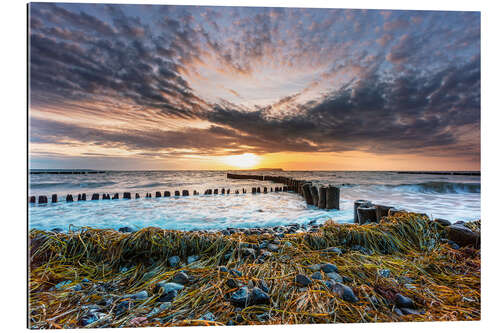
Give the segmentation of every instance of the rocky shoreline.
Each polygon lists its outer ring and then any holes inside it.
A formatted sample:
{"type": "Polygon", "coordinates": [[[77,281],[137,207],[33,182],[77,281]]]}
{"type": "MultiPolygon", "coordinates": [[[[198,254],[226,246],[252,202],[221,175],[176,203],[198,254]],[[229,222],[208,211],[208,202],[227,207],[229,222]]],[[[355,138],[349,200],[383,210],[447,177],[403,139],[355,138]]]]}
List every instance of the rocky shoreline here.
{"type": "Polygon", "coordinates": [[[183,232],[149,228],[138,230],[124,229],[120,231],[87,228],[69,233],[34,230],[30,232],[29,328],[49,328],[220,325],[282,324],[459,320],[480,320],[480,221],[452,224],[444,220],[429,220],[425,214],[398,212],[383,219],[379,224],[347,225],[328,222],[323,225],[312,223],[302,226],[296,224],[271,228],[229,229],[221,231],[195,231],[183,232]]]}

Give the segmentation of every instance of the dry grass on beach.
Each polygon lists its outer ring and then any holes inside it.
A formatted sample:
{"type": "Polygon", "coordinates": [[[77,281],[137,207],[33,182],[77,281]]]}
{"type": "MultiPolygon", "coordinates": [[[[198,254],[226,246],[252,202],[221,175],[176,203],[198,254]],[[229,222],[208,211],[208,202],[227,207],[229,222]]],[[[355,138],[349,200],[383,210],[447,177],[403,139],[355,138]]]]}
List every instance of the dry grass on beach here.
{"type": "MultiPolygon", "coordinates": [[[[379,223],[360,226],[328,222],[315,232],[288,234],[281,238],[271,233],[248,235],[237,233],[227,236],[217,233],[168,231],[156,228],[145,228],[133,233],[88,228],[68,233],[57,233],[35,230],[30,231],[29,327],[35,328],[112,327],[155,326],[334,323],[415,321],[480,320],[480,251],[469,247],[454,249],[446,242],[442,242],[443,230],[439,224],[431,221],[423,214],[399,213],[379,223]],[[306,287],[296,284],[296,274],[311,276],[321,263],[333,263],[337,268],[343,284],[351,288],[358,302],[345,301],[327,282],[331,277],[320,271],[321,280],[314,280],[306,287]],[[228,299],[241,286],[261,286],[263,281],[268,288],[269,302],[237,308],[228,299]],[[160,302],[163,290],[156,287],[159,281],[169,282],[181,270],[191,278],[170,302],[160,302]],[[401,313],[396,294],[401,294],[414,301],[410,314],[401,313]],[[180,256],[181,266],[173,268],[166,263],[170,256],[180,256]],[[219,270],[221,265],[239,271],[241,275],[219,270]],[[186,264],[187,258],[194,255],[200,256],[193,263],[186,264]],[[133,295],[143,291],[146,296],[139,298],[133,295]],[[231,278],[240,286],[228,283],[231,278]]],[[[480,222],[475,222],[470,226],[480,230],[480,222]]]]}

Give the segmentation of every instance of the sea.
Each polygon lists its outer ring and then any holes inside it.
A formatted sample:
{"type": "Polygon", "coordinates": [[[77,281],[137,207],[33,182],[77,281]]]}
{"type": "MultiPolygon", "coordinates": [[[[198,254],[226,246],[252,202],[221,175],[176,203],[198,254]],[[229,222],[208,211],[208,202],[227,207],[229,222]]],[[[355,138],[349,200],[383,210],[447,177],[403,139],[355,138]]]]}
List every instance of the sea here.
{"type": "MultiPolygon", "coordinates": [[[[60,228],[66,231],[74,228],[85,227],[118,229],[127,226],[134,229],[152,226],[166,229],[185,230],[216,230],[228,228],[269,227],[294,223],[305,224],[315,220],[318,224],[330,219],[340,223],[353,223],[353,201],[361,199],[369,200],[375,203],[427,214],[430,218],[443,218],[453,222],[460,220],[469,221],[480,219],[480,205],[481,187],[479,175],[405,174],[394,172],[314,171],[230,171],[231,173],[277,175],[307,180],[319,184],[340,186],[340,210],[326,210],[307,205],[302,197],[293,192],[276,192],[251,194],[251,187],[274,187],[283,185],[263,181],[227,179],[227,171],[106,171],[102,173],[70,174],[55,174],[41,173],[29,175],[29,195],[47,195],[49,204],[28,204],[28,228],[48,230],[60,228]],[[191,196],[154,197],[156,191],[170,191],[173,195],[175,190],[189,190],[191,196]],[[109,194],[119,193],[121,199],[90,201],[92,193],[109,194]],[[230,195],[203,195],[206,189],[230,189],[230,195]],[[87,201],[76,201],[77,195],[86,192],[87,201]],[[76,202],[68,203],[64,200],[67,194],[72,194],[76,202]],[[123,192],[132,192],[132,200],[122,199],[123,192]],[[50,203],[52,194],[57,194],[59,202],[50,203]],[[192,191],[196,190],[202,194],[194,197],[192,191]],[[145,198],[146,193],[151,193],[153,198],[145,198]],[[242,188],[247,189],[247,194],[242,194],[242,188]],[[133,199],[138,192],[141,198],[133,199]],[[234,194],[237,189],[241,194],[234,194]]],[[[31,170],[38,172],[44,172],[48,170],[31,170]]]]}

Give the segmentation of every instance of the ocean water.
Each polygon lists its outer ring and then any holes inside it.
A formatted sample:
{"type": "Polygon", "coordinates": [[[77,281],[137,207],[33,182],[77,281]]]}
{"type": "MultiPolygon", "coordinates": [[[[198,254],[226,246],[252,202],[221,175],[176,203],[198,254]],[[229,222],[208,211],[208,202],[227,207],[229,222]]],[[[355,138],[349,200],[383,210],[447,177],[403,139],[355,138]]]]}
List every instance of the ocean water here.
{"type": "Polygon", "coordinates": [[[353,202],[361,198],[376,203],[428,214],[432,218],[444,218],[453,222],[459,220],[466,221],[480,219],[480,176],[401,174],[394,172],[322,172],[312,171],[290,172],[239,172],[250,174],[279,175],[308,180],[314,183],[340,185],[340,210],[323,210],[306,204],[302,197],[294,193],[275,192],[264,194],[241,194],[242,187],[251,193],[251,187],[260,186],[276,187],[283,185],[260,181],[227,179],[225,171],[108,171],[100,174],[34,174],[29,176],[29,195],[47,195],[49,200],[52,194],[58,194],[59,202],[54,204],[29,204],[29,228],[44,229],[78,227],[86,226],[117,229],[124,226],[139,228],[149,226],[181,230],[209,229],[214,230],[230,227],[258,227],[284,225],[292,223],[307,223],[314,220],[320,223],[328,219],[343,223],[353,223],[353,202]],[[145,199],[147,191],[154,196],[156,191],[180,191],[188,189],[191,195],[194,190],[203,193],[198,196],[157,198],[145,199]],[[120,194],[120,200],[90,201],[91,193],[116,193],[120,194]],[[231,195],[201,195],[209,188],[230,189],[231,195]],[[65,203],[66,194],[72,194],[75,199],[79,193],[86,193],[87,201],[65,203]],[[140,193],[141,199],[121,200],[123,192],[140,193]],[[237,189],[241,191],[239,195],[233,194],[237,189]]]}

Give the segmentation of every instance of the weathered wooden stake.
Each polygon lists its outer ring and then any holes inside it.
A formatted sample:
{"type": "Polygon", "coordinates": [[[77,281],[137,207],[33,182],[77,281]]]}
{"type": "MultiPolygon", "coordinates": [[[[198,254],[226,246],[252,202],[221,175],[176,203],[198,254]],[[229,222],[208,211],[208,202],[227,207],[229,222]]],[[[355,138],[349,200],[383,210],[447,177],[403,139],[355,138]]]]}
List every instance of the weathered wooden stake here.
{"type": "Polygon", "coordinates": [[[124,192],[123,195],[123,199],[131,199],[131,193],[129,192],[124,192]]]}
{"type": "Polygon", "coordinates": [[[372,205],[372,203],[370,201],[366,200],[356,200],[354,203],[354,223],[358,223],[358,207],[367,207],[372,205]]]}
{"type": "Polygon", "coordinates": [[[194,189],[193,194],[194,195],[198,195],[199,194],[196,189],[195,191],[194,189]]]}
{"type": "Polygon", "coordinates": [[[213,192],[214,195],[218,195],[219,191],[218,193],[218,189],[214,189],[213,192]]]}
{"type": "Polygon", "coordinates": [[[164,191],[164,197],[170,197],[171,195],[172,194],[168,191],[164,191]]]}
{"type": "Polygon", "coordinates": [[[226,192],[228,194],[230,194],[230,189],[227,189],[226,192]]]}
{"type": "Polygon", "coordinates": [[[376,213],[376,209],[374,206],[364,207],[366,206],[361,206],[357,208],[358,222],[361,225],[367,223],[373,223],[377,221],[376,213]]]}
{"type": "Polygon", "coordinates": [[[174,195],[176,196],[180,196],[180,191],[179,190],[175,190],[174,195]]]}
{"type": "Polygon", "coordinates": [[[225,190],[223,187],[221,190],[221,194],[224,195],[225,194],[225,190]]]}
{"type": "Polygon", "coordinates": [[[267,187],[263,187],[263,193],[267,193],[268,192],[267,187]]]}
{"type": "Polygon", "coordinates": [[[139,193],[136,193],[135,195],[135,199],[139,199],[140,197],[139,193]]]}
{"type": "Polygon", "coordinates": [[[261,193],[261,191],[260,187],[257,187],[257,193],[261,193]]]}
{"type": "Polygon", "coordinates": [[[44,195],[40,195],[38,198],[38,203],[40,204],[44,204],[48,203],[48,200],[46,196],[44,195]]]}
{"type": "Polygon", "coordinates": [[[242,191],[243,194],[246,194],[247,192],[245,188],[243,188],[242,191]]]}
{"type": "Polygon", "coordinates": [[[322,186],[320,187],[319,188],[319,193],[318,208],[323,209],[327,208],[326,207],[326,194],[327,192],[326,187],[322,186]]]}
{"type": "Polygon", "coordinates": [[[189,191],[187,190],[183,190],[182,192],[182,196],[189,196],[189,191]]]}
{"type": "Polygon", "coordinates": [[[82,198],[81,194],[78,194],[77,201],[81,201],[82,199],[82,198]]]}
{"type": "Polygon", "coordinates": [[[29,202],[33,204],[37,203],[36,202],[36,197],[34,196],[30,196],[29,198],[29,202]]]}
{"type": "Polygon", "coordinates": [[[319,196],[317,187],[312,185],[310,189],[313,200],[313,204],[314,206],[318,206],[319,196]]]}
{"type": "Polygon", "coordinates": [[[91,199],[92,200],[99,200],[99,194],[97,193],[93,193],[91,199]]]}
{"type": "Polygon", "coordinates": [[[157,198],[161,197],[161,192],[160,191],[156,191],[155,196],[157,198]]]}
{"type": "Polygon", "coordinates": [[[313,199],[312,194],[310,188],[311,188],[311,184],[310,183],[306,183],[302,185],[303,190],[304,194],[304,199],[305,197],[306,202],[308,205],[312,205],[313,203],[313,199]]]}
{"type": "Polygon", "coordinates": [[[376,219],[377,223],[380,223],[380,220],[384,217],[390,216],[389,215],[389,210],[394,207],[392,207],[383,205],[376,205],[376,219]]]}
{"type": "Polygon", "coordinates": [[[331,185],[327,187],[326,192],[326,209],[335,209],[339,210],[340,208],[340,188],[331,185]]]}
{"type": "Polygon", "coordinates": [[[237,190],[236,189],[235,194],[239,194],[239,190],[237,190]]]}
{"type": "Polygon", "coordinates": [[[117,193],[115,193],[112,198],[114,200],[120,199],[119,198],[119,194],[117,193]]]}
{"type": "Polygon", "coordinates": [[[152,198],[152,197],[151,193],[146,193],[146,198],[152,198]]]}
{"type": "Polygon", "coordinates": [[[66,202],[73,202],[73,196],[70,194],[69,193],[66,197],[66,202]]]}
{"type": "Polygon", "coordinates": [[[52,201],[51,199],[52,203],[56,203],[58,202],[58,198],[57,194],[53,194],[52,197],[52,201]]]}
{"type": "Polygon", "coordinates": [[[256,194],[257,193],[257,189],[254,187],[252,187],[252,194],[256,194]]]}

